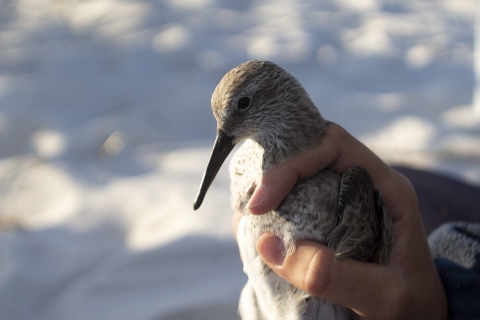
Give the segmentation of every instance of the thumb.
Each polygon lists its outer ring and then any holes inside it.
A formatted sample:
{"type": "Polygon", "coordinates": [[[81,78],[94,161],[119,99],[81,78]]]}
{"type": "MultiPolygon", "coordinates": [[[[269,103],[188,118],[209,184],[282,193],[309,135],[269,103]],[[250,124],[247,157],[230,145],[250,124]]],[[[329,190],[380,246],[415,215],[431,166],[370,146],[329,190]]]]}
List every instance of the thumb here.
{"type": "Polygon", "coordinates": [[[282,249],[282,240],[270,234],[262,234],[257,243],[257,249],[263,261],[278,275],[294,286],[312,295],[323,298],[348,307],[364,319],[388,319],[397,317],[405,308],[404,297],[405,288],[403,282],[397,277],[390,273],[385,266],[348,259],[338,262],[334,261],[334,253],[331,249],[316,242],[306,240],[297,242],[296,250],[290,255],[284,256],[282,249]]]}
{"type": "Polygon", "coordinates": [[[247,205],[249,212],[256,215],[265,213],[275,209],[288,194],[298,180],[299,176],[295,169],[287,164],[280,164],[280,165],[271,169],[265,174],[263,175],[259,186],[255,190],[250,200],[247,205]]]}

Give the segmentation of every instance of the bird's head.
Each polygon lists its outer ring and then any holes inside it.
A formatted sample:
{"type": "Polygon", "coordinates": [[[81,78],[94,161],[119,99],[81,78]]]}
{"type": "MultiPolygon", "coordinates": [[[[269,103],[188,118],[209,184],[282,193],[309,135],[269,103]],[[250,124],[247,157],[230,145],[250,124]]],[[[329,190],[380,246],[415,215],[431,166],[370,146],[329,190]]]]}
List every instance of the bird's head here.
{"type": "Polygon", "coordinates": [[[214,91],[211,101],[213,113],[217,121],[217,128],[229,136],[235,144],[246,139],[251,139],[260,143],[266,137],[274,138],[282,133],[285,127],[295,125],[294,119],[301,109],[310,109],[314,112],[318,112],[300,83],[289,73],[274,63],[266,61],[249,61],[238,66],[227,73],[221,80],[214,91]]]}
{"type": "Polygon", "coordinates": [[[203,178],[194,206],[195,210],[199,207],[210,185],[227,156],[236,144],[247,139],[251,139],[257,142],[265,148],[274,146],[276,144],[287,152],[289,148],[300,148],[319,134],[313,128],[318,128],[319,121],[323,121],[317,109],[300,83],[289,73],[274,63],[266,61],[249,61],[238,66],[227,73],[221,80],[214,91],[211,101],[213,112],[217,122],[217,136],[210,160],[203,178]]]}

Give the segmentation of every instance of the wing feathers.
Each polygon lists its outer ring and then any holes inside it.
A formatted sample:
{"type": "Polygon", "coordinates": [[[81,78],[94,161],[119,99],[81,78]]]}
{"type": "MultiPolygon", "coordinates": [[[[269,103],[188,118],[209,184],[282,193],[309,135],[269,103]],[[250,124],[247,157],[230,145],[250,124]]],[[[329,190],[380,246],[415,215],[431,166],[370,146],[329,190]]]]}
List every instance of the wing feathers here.
{"type": "Polygon", "coordinates": [[[364,168],[358,167],[351,167],[343,174],[341,182],[338,209],[339,221],[337,226],[327,238],[327,244],[336,251],[335,260],[341,260],[347,258],[353,258],[362,261],[370,261],[374,255],[377,248],[381,246],[379,262],[382,263],[387,261],[391,251],[392,239],[392,223],[383,199],[378,191],[374,191],[370,177],[368,173],[364,168]]]}

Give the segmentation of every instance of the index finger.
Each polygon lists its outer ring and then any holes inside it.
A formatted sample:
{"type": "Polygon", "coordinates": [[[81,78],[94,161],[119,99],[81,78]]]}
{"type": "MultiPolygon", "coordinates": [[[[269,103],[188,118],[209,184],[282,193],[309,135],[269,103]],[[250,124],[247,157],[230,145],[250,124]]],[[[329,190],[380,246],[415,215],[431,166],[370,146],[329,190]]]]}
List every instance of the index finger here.
{"type": "Polygon", "coordinates": [[[247,205],[247,209],[253,214],[263,214],[276,208],[290,191],[298,180],[307,178],[326,168],[342,175],[347,169],[353,166],[360,166],[365,168],[370,174],[374,188],[381,192],[388,206],[389,202],[394,201],[392,195],[398,187],[397,183],[404,183],[400,174],[386,164],[368,148],[352,136],[345,129],[334,123],[330,123],[326,129],[326,133],[315,147],[301,153],[297,156],[284,162],[265,173],[247,205]]]}

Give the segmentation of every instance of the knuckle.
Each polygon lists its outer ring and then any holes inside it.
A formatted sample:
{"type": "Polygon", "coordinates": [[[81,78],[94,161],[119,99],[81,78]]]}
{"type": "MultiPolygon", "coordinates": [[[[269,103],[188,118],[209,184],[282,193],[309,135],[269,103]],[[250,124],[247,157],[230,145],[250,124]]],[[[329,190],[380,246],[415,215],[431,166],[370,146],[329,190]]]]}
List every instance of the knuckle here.
{"type": "Polygon", "coordinates": [[[327,131],[333,133],[338,131],[336,130],[340,130],[343,129],[340,125],[334,122],[330,122],[326,125],[326,129],[327,131]]]}
{"type": "Polygon", "coordinates": [[[306,292],[316,296],[322,296],[328,289],[331,281],[332,269],[332,265],[330,261],[318,250],[313,257],[309,265],[304,277],[303,288],[306,292]]]}
{"type": "Polygon", "coordinates": [[[402,175],[405,181],[405,188],[404,190],[409,193],[408,194],[411,198],[415,198],[415,201],[417,197],[415,189],[412,183],[409,179],[402,175]]]}
{"type": "Polygon", "coordinates": [[[395,190],[400,190],[401,192],[402,199],[408,199],[414,204],[416,204],[418,200],[417,199],[415,188],[410,180],[402,174],[397,171],[394,172],[397,174],[397,185],[392,187],[396,187],[395,190]]]}
{"type": "Polygon", "coordinates": [[[346,135],[347,135],[347,131],[344,128],[337,124],[333,122],[332,122],[326,127],[326,131],[329,135],[340,138],[340,139],[346,135]]]}

